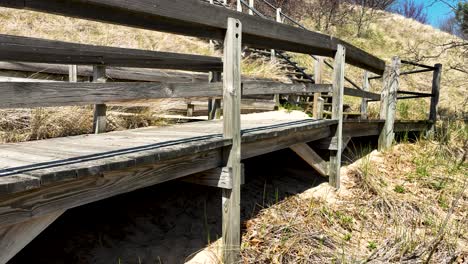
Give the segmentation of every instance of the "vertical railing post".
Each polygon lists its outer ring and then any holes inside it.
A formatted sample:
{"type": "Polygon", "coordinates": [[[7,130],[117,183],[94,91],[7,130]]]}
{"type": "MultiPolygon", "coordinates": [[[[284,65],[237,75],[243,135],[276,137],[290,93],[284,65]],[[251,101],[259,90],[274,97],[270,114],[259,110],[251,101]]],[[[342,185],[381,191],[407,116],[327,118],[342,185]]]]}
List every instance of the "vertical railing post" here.
{"type": "MultiPolygon", "coordinates": [[[[210,98],[208,104],[208,120],[219,119],[220,119],[221,113],[221,99],[217,98],[214,99],[210,98]]],[[[209,75],[209,82],[212,83],[217,82],[221,82],[221,72],[210,72],[209,75]]]]}
{"type": "MultiPolygon", "coordinates": [[[[321,84],[322,82],[323,57],[318,57],[315,61],[314,73],[315,83],[317,84],[321,84]]],[[[321,95],[321,93],[314,93],[313,102],[313,118],[317,119],[321,119],[322,117],[323,116],[319,116],[319,102],[321,95]]]]}
{"type": "Polygon", "coordinates": [[[394,126],[397,102],[397,92],[399,88],[399,78],[401,62],[397,56],[393,57],[391,65],[386,67],[383,77],[383,89],[381,99],[380,119],[386,120],[380,134],[379,139],[378,147],[379,151],[385,150],[391,147],[394,139],[394,126]]]}
{"type": "Polygon", "coordinates": [[[431,127],[428,131],[428,135],[433,134],[434,134],[437,119],[437,115],[438,105],[440,94],[441,79],[442,69],[442,64],[435,64],[434,67],[432,86],[432,94],[430,107],[429,120],[432,121],[431,127]]]}
{"type": "MultiPolygon", "coordinates": [[[[276,22],[281,23],[282,23],[281,12],[281,8],[277,8],[276,11],[276,22]]],[[[274,49],[271,49],[271,58],[270,58],[272,63],[275,63],[276,61],[276,53],[274,49]]]]}
{"type": "MultiPolygon", "coordinates": [[[[367,112],[368,104],[368,99],[366,98],[362,98],[361,103],[361,119],[364,120],[368,119],[368,110],[367,112]]],[[[368,71],[366,71],[364,72],[363,81],[363,85],[362,89],[367,92],[370,90],[369,75],[368,71]]]]}
{"type": "MultiPolygon", "coordinates": [[[[211,39],[210,38],[209,43],[210,50],[213,54],[215,50],[215,45],[213,40],[211,39]]],[[[210,4],[214,5],[214,0],[209,0],[209,2],[210,4]]]]}
{"type": "Polygon", "coordinates": [[[78,76],[77,69],[77,65],[69,65],[69,82],[73,82],[76,83],[77,81],[77,74],[78,76]]]}
{"type": "Polygon", "coordinates": [[[223,189],[222,194],[222,199],[223,221],[222,225],[223,247],[223,259],[224,263],[238,263],[240,256],[240,207],[241,165],[241,122],[240,118],[241,94],[241,60],[242,26],[240,20],[232,18],[228,18],[227,29],[224,44],[224,59],[223,80],[224,84],[223,95],[223,134],[226,139],[232,139],[232,144],[230,148],[225,150],[225,155],[227,167],[232,170],[233,184],[232,189],[223,189]]]}
{"type": "Polygon", "coordinates": [[[248,11],[249,15],[253,15],[254,14],[253,12],[254,4],[254,0],[249,0],[249,5],[250,9],[249,7],[249,13],[248,11]]]}
{"type": "MultiPolygon", "coordinates": [[[[107,108],[105,104],[96,104],[94,107],[93,130],[94,133],[97,134],[106,132],[106,127],[107,123],[106,118],[106,110],[107,108]]],[[[94,65],[93,68],[93,82],[98,83],[102,83],[106,82],[106,67],[102,65],[94,65]]]]}
{"type": "MultiPolygon", "coordinates": [[[[280,94],[276,94],[274,95],[275,107],[277,109],[279,109],[280,105],[280,94]]],[[[282,23],[281,14],[281,8],[277,8],[276,11],[276,20],[278,23],[282,23]]],[[[271,49],[271,62],[274,63],[276,62],[276,53],[274,49],[271,49]]]]}
{"type": "Polygon", "coordinates": [[[343,140],[342,141],[343,119],[343,108],[344,86],[345,64],[346,51],[345,46],[338,44],[334,62],[333,83],[332,115],[332,119],[339,121],[330,147],[329,181],[330,185],[338,189],[340,188],[340,178],[341,160],[343,140]]]}
{"type": "Polygon", "coordinates": [[[242,7],[242,5],[241,0],[237,0],[236,3],[236,7],[238,12],[243,12],[242,7]]]}

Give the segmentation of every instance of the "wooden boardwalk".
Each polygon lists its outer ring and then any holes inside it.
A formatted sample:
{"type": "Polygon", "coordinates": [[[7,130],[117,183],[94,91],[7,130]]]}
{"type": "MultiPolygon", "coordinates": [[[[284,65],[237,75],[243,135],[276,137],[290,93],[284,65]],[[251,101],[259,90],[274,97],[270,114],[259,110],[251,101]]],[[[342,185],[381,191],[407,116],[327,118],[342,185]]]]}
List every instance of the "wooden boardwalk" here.
{"type": "MultiPolygon", "coordinates": [[[[231,144],[229,140],[223,138],[223,120],[213,120],[159,127],[152,127],[90,135],[84,135],[28,142],[4,144],[0,145],[0,196],[1,198],[0,225],[12,224],[59,209],[65,210],[76,206],[140,188],[198,173],[223,166],[223,149],[231,144]],[[55,189],[62,188],[59,201],[53,194],[39,200],[29,199],[19,203],[16,199],[21,196],[28,197],[40,196],[50,188],[55,189]],[[88,184],[82,186],[83,181],[88,184]]],[[[321,139],[329,139],[338,122],[334,120],[318,120],[290,114],[282,111],[242,115],[242,160],[286,148],[299,143],[312,142],[310,146],[319,145],[321,139]]],[[[371,121],[350,121],[344,123],[343,137],[378,136],[385,121],[373,120],[371,121]]],[[[430,123],[424,122],[397,122],[395,128],[396,132],[423,131],[427,129],[430,123]]]]}

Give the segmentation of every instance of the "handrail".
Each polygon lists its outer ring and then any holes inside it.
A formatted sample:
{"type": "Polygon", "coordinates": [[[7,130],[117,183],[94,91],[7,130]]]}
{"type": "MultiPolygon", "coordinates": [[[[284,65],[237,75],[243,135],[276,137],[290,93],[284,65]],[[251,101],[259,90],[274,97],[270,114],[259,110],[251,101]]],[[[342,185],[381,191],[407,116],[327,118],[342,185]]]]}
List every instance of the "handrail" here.
{"type": "Polygon", "coordinates": [[[401,63],[406,64],[407,64],[420,67],[424,68],[429,69],[435,70],[435,67],[422,64],[421,64],[414,62],[406,60],[401,60],[401,63]]]}
{"type": "Polygon", "coordinates": [[[265,0],[260,0],[265,3],[273,9],[276,10],[277,8],[273,5],[267,1],[265,0]]]}
{"type": "MultiPolygon", "coordinates": [[[[309,30],[307,28],[287,15],[281,11],[280,14],[294,24],[305,30],[309,30]]],[[[344,79],[348,82],[354,87],[359,90],[363,90],[362,88],[352,81],[352,80],[345,76],[344,79]]],[[[333,65],[331,65],[328,61],[324,60],[325,65],[329,67],[331,69],[333,69],[333,65]]],[[[311,54],[310,55],[311,57],[317,61],[318,61],[318,58],[315,56],[311,54]]],[[[276,9],[273,5],[269,3],[265,0],[261,0],[264,2],[268,3],[268,5],[269,5],[276,9]]],[[[240,0],[242,1],[244,0],[240,0]]]]}
{"type": "Polygon", "coordinates": [[[385,69],[385,62],[371,54],[346,42],[328,35],[296,28],[292,26],[241,13],[225,8],[195,0],[176,1],[170,0],[158,0],[156,5],[152,4],[147,0],[120,1],[100,0],[66,0],[54,1],[32,0],[11,0],[7,1],[0,1],[0,6],[11,7],[51,13],[72,17],[122,25],[177,34],[223,41],[226,28],[226,22],[228,18],[238,19],[243,24],[243,44],[252,47],[267,49],[272,49],[309,54],[313,52],[319,56],[333,57],[339,45],[343,45],[348,51],[346,57],[347,63],[368,70],[377,74],[382,74],[385,69]],[[191,12],[186,12],[188,8],[191,12]]]}
{"type": "Polygon", "coordinates": [[[397,93],[400,94],[414,95],[423,96],[428,96],[432,97],[434,95],[431,93],[424,93],[418,92],[408,91],[398,90],[397,93]]]}

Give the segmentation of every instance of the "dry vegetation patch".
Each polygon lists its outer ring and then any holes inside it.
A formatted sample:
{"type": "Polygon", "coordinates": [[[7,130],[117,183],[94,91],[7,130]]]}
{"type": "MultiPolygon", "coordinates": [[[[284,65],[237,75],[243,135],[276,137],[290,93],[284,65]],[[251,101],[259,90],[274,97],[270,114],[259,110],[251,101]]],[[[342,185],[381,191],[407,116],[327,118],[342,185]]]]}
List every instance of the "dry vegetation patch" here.
{"type": "Polygon", "coordinates": [[[466,161],[467,145],[467,129],[465,124],[452,124],[449,137],[442,143],[435,141],[420,141],[416,143],[403,143],[384,153],[374,152],[344,169],[343,188],[337,193],[332,192],[325,194],[326,200],[318,197],[294,196],[261,212],[259,217],[248,221],[243,239],[243,255],[245,262],[252,263],[419,263],[463,263],[468,260],[468,195],[467,188],[468,166],[466,161]]]}

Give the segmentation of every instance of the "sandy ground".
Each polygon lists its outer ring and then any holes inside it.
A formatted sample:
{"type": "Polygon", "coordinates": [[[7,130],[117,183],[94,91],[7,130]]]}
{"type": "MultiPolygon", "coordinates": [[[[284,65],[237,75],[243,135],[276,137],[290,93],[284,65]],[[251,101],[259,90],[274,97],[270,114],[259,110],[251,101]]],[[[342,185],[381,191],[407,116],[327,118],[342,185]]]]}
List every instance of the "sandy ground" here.
{"type": "MultiPolygon", "coordinates": [[[[162,184],[77,208],[68,211],[13,259],[10,263],[182,263],[188,260],[221,237],[221,194],[219,189],[188,184],[176,181],[162,184]]],[[[245,161],[246,175],[246,183],[242,189],[242,222],[255,217],[260,210],[285,198],[305,191],[326,181],[324,177],[317,176],[313,170],[290,150],[285,150],[245,161]]]]}

